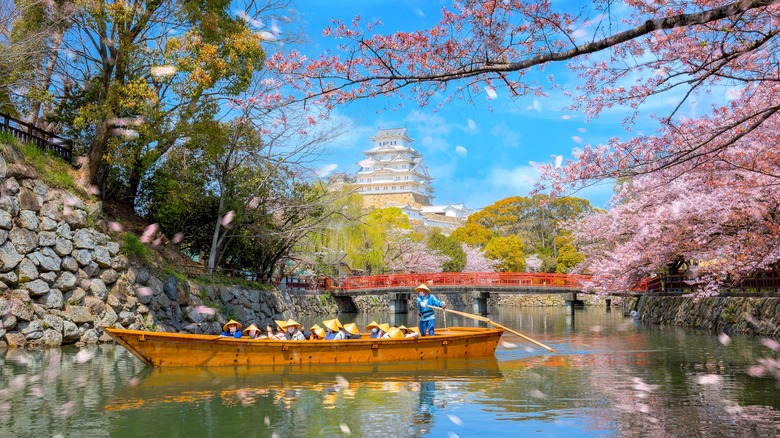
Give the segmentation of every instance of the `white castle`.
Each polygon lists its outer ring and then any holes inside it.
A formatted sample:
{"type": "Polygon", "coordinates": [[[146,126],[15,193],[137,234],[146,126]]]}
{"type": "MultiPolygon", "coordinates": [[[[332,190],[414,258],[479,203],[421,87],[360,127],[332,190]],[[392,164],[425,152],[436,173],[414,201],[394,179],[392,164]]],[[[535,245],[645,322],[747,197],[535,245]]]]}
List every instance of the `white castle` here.
{"type": "Polygon", "coordinates": [[[407,128],[380,129],[371,139],[375,146],[363,152],[367,157],[358,163],[360,170],[354,175],[354,184],[358,193],[362,196],[365,208],[382,208],[392,206],[401,208],[410,219],[422,221],[426,225],[439,227],[451,230],[461,225],[472,211],[468,209],[462,204],[432,205],[434,190],[432,183],[433,179],[430,175],[421,154],[410,146],[415,141],[407,135],[407,128]]]}

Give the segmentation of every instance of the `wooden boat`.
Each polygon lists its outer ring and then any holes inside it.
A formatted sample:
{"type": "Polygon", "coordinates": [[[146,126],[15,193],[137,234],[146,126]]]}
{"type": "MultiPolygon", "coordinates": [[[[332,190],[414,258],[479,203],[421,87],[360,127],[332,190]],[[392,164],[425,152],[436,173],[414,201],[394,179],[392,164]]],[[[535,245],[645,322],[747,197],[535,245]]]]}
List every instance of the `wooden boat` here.
{"type": "Polygon", "coordinates": [[[295,341],[237,339],[216,336],[127,330],[106,327],[105,331],[142,361],[155,367],[288,365],[331,364],[414,361],[437,359],[492,356],[504,330],[489,328],[454,327],[437,331],[437,336],[400,339],[369,339],[366,332],[360,340],[329,340],[295,341]]]}

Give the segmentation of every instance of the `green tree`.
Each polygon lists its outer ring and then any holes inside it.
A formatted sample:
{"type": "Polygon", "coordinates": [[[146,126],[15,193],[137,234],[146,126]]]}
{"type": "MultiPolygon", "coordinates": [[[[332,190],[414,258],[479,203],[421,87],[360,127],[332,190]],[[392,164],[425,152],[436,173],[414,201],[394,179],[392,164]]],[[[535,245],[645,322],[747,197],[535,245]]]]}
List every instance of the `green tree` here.
{"type": "Polygon", "coordinates": [[[504,237],[497,237],[490,240],[485,247],[484,254],[487,259],[497,260],[496,270],[503,272],[519,272],[523,271],[525,267],[524,246],[523,241],[515,235],[504,237]]]}
{"type": "Polygon", "coordinates": [[[461,242],[450,236],[445,236],[436,230],[429,235],[427,242],[427,247],[432,251],[441,253],[450,259],[442,264],[442,269],[445,272],[461,272],[466,265],[467,258],[466,253],[462,247],[461,242]]]}

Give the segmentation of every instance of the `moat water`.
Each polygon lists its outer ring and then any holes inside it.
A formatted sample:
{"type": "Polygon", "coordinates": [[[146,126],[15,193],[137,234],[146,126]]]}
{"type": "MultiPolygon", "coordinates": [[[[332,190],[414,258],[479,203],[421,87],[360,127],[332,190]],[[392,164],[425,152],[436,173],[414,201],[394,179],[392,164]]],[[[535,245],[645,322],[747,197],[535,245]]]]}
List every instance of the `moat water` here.
{"type": "MultiPolygon", "coordinates": [[[[624,317],[620,311],[606,312],[603,307],[578,310],[572,318],[563,308],[515,308],[491,309],[490,318],[556,348],[553,354],[506,333],[494,357],[420,363],[308,367],[281,367],[261,372],[251,368],[181,369],[151,369],[121,347],[113,345],[80,348],[0,351],[0,437],[75,437],[319,437],[356,436],[405,437],[538,436],[767,437],[780,435],[780,382],[770,375],[760,376],[760,369],[778,359],[776,340],[645,325],[624,317]]],[[[360,314],[339,316],[341,321],[406,323],[416,321],[416,315],[360,314]]],[[[447,325],[474,325],[473,321],[449,316],[447,325]]],[[[301,318],[308,326],[321,320],[301,318]]]]}

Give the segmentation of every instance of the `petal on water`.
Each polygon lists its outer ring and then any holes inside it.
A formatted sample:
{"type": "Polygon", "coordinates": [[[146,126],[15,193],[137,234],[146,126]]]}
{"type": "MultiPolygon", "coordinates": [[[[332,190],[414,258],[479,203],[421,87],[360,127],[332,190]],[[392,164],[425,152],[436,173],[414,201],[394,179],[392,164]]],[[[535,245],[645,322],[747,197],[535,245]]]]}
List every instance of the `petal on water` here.
{"type": "Polygon", "coordinates": [[[462,426],[463,424],[462,420],[457,416],[447,414],[448,417],[452,423],[458,426],[462,426]]]}
{"type": "Polygon", "coordinates": [[[82,349],[76,355],[76,361],[79,363],[84,363],[91,360],[94,356],[94,354],[90,351],[82,349]]]}
{"type": "Polygon", "coordinates": [[[347,435],[351,435],[351,431],[348,425],[344,423],[341,423],[340,426],[341,432],[347,435]]]}
{"type": "Polygon", "coordinates": [[[719,342],[725,346],[730,344],[731,340],[731,339],[727,334],[723,333],[722,332],[719,336],[719,342]]]}

